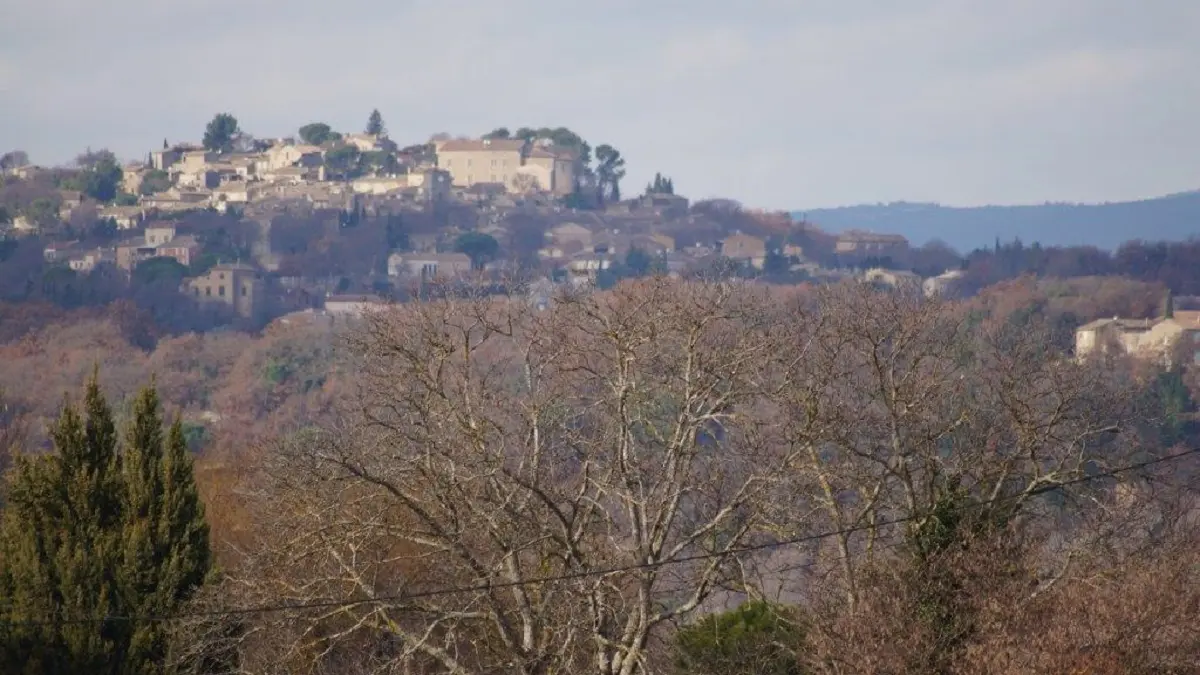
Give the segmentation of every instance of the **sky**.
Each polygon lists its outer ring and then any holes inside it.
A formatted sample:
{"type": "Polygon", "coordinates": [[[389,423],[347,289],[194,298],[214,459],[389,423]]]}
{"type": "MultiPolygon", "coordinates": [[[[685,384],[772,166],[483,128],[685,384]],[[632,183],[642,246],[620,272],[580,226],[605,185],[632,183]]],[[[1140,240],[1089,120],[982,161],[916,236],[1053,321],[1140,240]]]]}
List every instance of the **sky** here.
{"type": "Polygon", "coordinates": [[[569,126],[595,146],[609,142],[627,158],[626,193],[638,192],[657,171],[672,177],[678,192],[694,199],[725,196],[762,209],[796,209],[905,200],[959,205],[1115,201],[1200,189],[1200,2],[1175,0],[611,0],[604,2],[529,0],[213,0],[190,3],[158,0],[0,0],[0,150],[23,148],[37,164],[63,164],[85,149],[107,147],[128,160],[171,141],[198,141],[213,113],[232,112],[244,130],[262,138],[291,135],[303,124],[321,120],[343,131],[361,131],[371,109],[378,108],[397,143],[422,142],[436,132],[477,136],[499,126],[569,126]]]}

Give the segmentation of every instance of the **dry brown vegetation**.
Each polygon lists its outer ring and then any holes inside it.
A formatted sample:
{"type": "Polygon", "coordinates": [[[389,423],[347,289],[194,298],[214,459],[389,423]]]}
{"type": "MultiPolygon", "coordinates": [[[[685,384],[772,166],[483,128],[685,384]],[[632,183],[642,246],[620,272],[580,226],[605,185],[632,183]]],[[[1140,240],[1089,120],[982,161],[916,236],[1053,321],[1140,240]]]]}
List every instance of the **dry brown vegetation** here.
{"type": "Polygon", "coordinates": [[[347,341],[354,384],[336,401],[337,423],[281,441],[244,480],[253,538],[206,606],[241,609],[275,603],[304,607],[244,617],[237,627],[208,621],[187,633],[191,644],[238,654],[247,672],[652,673],[670,669],[669,635],[703,609],[741,597],[774,597],[800,608],[807,637],[793,648],[799,672],[872,673],[1188,672],[1200,651],[1179,623],[1195,609],[1194,566],[1167,574],[1167,563],[1194,551],[1187,464],[1092,480],[1084,479],[1164,452],[1150,433],[1156,421],[1131,373],[1068,360],[1052,346],[1044,321],[973,315],[970,307],[852,285],[782,294],[744,285],[647,280],[623,285],[610,294],[563,298],[546,313],[505,298],[472,298],[400,307],[371,316],[347,341]],[[1175,589],[1121,598],[1119,589],[1138,588],[1157,573],[1175,589]],[[1105,604],[1068,628],[1051,629],[1094,603],[1105,604]]]}
{"type": "Polygon", "coordinates": [[[1127,472],[1120,468],[1179,450],[1161,444],[1150,369],[1072,361],[1059,350],[1064,316],[1119,306],[1148,308],[1153,290],[1085,280],[1066,287],[1021,281],[971,302],[941,302],[859,286],[783,288],[652,279],[623,284],[611,293],[563,297],[547,312],[496,295],[401,305],[371,315],[347,332],[310,318],[277,323],[256,337],[232,332],[162,338],[149,350],[134,346],[122,325],[100,317],[49,325],[0,347],[0,379],[34,440],[61,400],[99,362],[103,384],[117,401],[154,375],[167,404],[210,434],[197,468],[224,577],[197,602],[210,615],[178,625],[185,656],[205,656],[205,673],[575,673],[638,675],[672,671],[672,635],[699,615],[748,597],[786,603],[803,627],[802,638],[783,646],[799,673],[1191,673],[1200,669],[1200,646],[1188,628],[1200,609],[1192,461],[1178,460],[1127,472]]]}

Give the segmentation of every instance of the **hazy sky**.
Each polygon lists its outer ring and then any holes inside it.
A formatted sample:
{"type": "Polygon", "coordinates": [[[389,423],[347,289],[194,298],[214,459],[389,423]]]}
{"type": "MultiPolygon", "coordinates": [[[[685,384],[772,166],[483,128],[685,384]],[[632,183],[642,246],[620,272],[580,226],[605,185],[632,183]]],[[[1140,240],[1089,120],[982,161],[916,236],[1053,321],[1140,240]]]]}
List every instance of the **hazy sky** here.
{"type": "Polygon", "coordinates": [[[439,131],[477,135],[497,126],[570,126],[594,145],[610,142],[628,158],[627,192],[637,191],[656,170],[672,176],[679,191],[692,197],[726,196],[766,208],[796,208],[906,199],[960,204],[1116,200],[1200,188],[1200,3],[1193,0],[614,0],[599,2],[527,0],[108,0],[0,0],[0,149],[23,147],[40,163],[65,162],[86,147],[109,147],[125,158],[139,157],[163,140],[198,140],[214,112],[233,111],[244,129],[258,136],[283,136],[309,121],[326,121],[339,130],[360,131],[371,108],[380,108],[394,140],[418,142],[439,131]]]}

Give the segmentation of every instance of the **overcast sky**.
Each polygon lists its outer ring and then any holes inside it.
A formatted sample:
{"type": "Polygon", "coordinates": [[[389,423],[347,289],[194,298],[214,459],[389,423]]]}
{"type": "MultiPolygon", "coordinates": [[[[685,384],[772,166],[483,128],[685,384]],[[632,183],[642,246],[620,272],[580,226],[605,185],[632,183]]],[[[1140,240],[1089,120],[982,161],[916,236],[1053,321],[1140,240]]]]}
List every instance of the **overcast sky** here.
{"type": "Polygon", "coordinates": [[[173,0],[0,0],[0,149],[25,148],[36,163],[64,163],[86,147],[109,147],[124,158],[140,157],[163,140],[197,140],[214,112],[232,111],[247,132],[266,137],[288,135],[309,121],[326,121],[339,130],[360,131],[372,107],[381,109],[393,140],[422,142],[435,132],[478,135],[498,126],[570,126],[593,144],[611,143],[628,158],[627,192],[639,190],[656,170],[673,177],[678,191],[694,198],[722,195],[764,208],[802,208],[905,199],[956,204],[1121,200],[1200,188],[1200,2],[1189,0],[612,0],[210,0],[186,3],[173,0]]]}

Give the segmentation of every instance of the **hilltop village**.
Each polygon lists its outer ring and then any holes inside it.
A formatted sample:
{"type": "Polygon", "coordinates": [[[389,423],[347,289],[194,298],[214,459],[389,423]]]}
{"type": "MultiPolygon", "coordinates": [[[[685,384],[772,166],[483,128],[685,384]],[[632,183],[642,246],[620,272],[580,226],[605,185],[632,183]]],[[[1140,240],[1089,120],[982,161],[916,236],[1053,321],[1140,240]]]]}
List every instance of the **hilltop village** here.
{"type": "Polygon", "coordinates": [[[5,256],[38,254],[42,261],[25,265],[27,278],[10,280],[46,295],[73,294],[79,298],[51,298],[67,304],[108,301],[121,279],[183,294],[191,304],[158,300],[178,314],[185,307],[257,326],[278,315],[299,310],[353,311],[366,303],[413,297],[424,286],[472,277],[504,282],[519,278],[544,294],[557,284],[603,288],[629,276],[707,274],[789,282],[862,276],[887,284],[921,277],[908,269],[925,267],[931,292],[960,276],[953,254],[916,262],[903,236],[852,230],[835,236],[783,213],[755,211],[725,199],[688,200],[663,173],[634,195],[624,192],[625,160],[611,144],[593,146],[567,128],[500,128],[476,138],[436,135],[422,143],[394,142],[376,110],[361,133],[338,133],[323,123],[306,124],[295,137],[264,140],[244,134],[232,114],[215,115],[200,142],[164,142],[137,161],[121,164],[109,151],[86,152],[69,168],[41,168],[19,152],[5,154],[0,227],[5,228],[5,256]]]}

